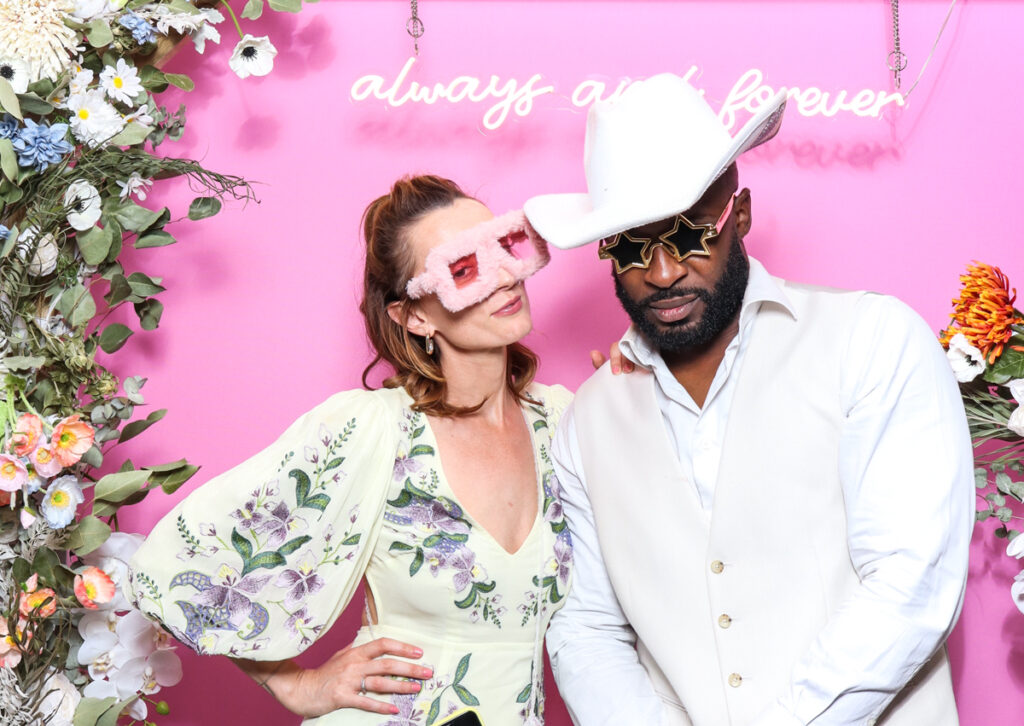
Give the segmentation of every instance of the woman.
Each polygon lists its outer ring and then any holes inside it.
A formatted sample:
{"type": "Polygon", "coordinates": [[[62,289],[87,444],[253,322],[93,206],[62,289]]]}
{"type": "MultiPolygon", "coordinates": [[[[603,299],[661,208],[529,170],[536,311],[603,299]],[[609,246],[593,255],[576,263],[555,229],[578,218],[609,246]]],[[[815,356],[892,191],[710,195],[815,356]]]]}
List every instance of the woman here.
{"type": "Polygon", "coordinates": [[[317,724],[440,724],[470,708],[486,726],[539,723],[543,711],[541,643],[549,618],[562,604],[571,580],[571,546],[548,453],[555,424],[571,397],[567,389],[532,383],[537,358],[520,342],[532,326],[523,280],[548,261],[546,247],[518,212],[494,219],[486,207],[443,178],[422,176],[401,180],[365,210],[364,227],[367,248],[362,309],[376,358],[364,374],[382,360],[396,371],[380,390],[340,392],[298,420],[269,448],[194,492],[159,522],[134,559],[129,588],[138,606],[199,652],[227,654],[289,709],[317,724]],[[365,577],[367,602],[364,624],[353,643],[316,669],[304,669],[289,660],[331,627],[365,577]]]}

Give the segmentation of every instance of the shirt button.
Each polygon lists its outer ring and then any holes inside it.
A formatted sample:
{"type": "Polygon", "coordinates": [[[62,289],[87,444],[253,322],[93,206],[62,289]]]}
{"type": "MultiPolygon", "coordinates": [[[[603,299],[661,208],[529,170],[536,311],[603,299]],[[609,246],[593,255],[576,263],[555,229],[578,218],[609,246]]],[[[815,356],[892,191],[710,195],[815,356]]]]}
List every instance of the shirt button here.
{"type": "Polygon", "coordinates": [[[734,688],[738,688],[741,684],[743,679],[738,673],[733,673],[728,676],[728,682],[730,686],[734,688]]]}
{"type": "Polygon", "coordinates": [[[730,627],[732,620],[730,616],[726,614],[721,614],[718,619],[718,624],[722,629],[726,629],[730,627]]]}
{"type": "Polygon", "coordinates": [[[724,563],[719,560],[715,560],[710,564],[710,568],[713,573],[718,574],[722,573],[724,569],[724,563]]]}

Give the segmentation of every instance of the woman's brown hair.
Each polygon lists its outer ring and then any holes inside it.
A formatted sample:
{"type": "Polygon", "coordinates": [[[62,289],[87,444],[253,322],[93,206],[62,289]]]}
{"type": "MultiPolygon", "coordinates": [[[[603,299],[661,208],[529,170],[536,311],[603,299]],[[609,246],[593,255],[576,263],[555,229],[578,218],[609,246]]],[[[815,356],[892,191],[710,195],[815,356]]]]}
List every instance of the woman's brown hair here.
{"type": "MultiPolygon", "coordinates": [[[[414,261],[406,234],[410,226],[431,211],[450,206],[459,199],[470,198],[453,181],[433,175],[403,177],[395,182],[389,193],[373,201],[364,212],[362,222],[366,251],[363,298],[360,308],[365,320],[367,334],[375,352],[375,357],[363,372],[362,383],[368,389],[367,378],[371,370],[382,361],[392,366],[394,374],[383,382],[385,388],[403,387],[414,400],[413,409],[437,416],[457,416],[475,412],[482,403],[472,407],[458,407],[445,402],[447,385],[438,359],[440,352],[428,356],[425,349],[425,339],[409,332],[406,327],[395,322],[388,313],[388,305],[400,302],[400,319],[405,321],[414,303],[405,295],[405,288],[414,271],[414,261]]],[[[517,341],[507,348],[507,386],[520,401],[533,402],[525,392],[536,372],[538,357],[528,348],[517,341]]]]}

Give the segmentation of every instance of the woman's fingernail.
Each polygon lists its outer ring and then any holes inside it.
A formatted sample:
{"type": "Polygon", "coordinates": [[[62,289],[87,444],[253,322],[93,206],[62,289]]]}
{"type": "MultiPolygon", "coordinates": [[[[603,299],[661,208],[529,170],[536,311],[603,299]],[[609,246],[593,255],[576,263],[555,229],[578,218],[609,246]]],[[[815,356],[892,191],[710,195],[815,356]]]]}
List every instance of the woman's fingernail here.
{"type": "Polygon", "coordinates": [[[616,375],[620,373],[620,367],[614,364],[611,368],[613,375],[616,375]]]}
{"type": "Polygon", "coordinates": [[[423,655],[423,653],[422,649],[416,648],[414,648],[414,653],[416,657],[419,657],[423,655]]]}
{"type": "Polygon", "coordinates": [[[399,712],[399,708],[396,706],[392,705],[390,709],[390,711],[393,715],[397,715],[399,712]]]}

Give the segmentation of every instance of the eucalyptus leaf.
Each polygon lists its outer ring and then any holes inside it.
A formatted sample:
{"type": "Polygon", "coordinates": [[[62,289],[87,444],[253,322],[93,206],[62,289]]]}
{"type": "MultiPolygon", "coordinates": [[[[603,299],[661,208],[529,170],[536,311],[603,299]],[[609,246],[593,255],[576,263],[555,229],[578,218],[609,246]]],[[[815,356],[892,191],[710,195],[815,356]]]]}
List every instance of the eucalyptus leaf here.
{"type": "Polygon", "coordinates": [[[101,18],[96,18],[89,23],[86,30],[86,34],[89,44],[94,48],[99,48],[109,45],[113,40],[113,35],[108,22],[101,18]]]}
{"type": "Polygon", "coordinates": [[[123,388],[127,399],[135,404],[143,404],[144,400],[140,392],[142,387],[146,384],[147,379],[139,376],[131,376],[123,380],[123,388]]]}
{"type": "Polygon", "coordinates": [[[17,179],[18,169],[17,157],[11,139],[4,138],[0,140],[0,169],[5,177],[13,182],[17,179]]]}
{"type": "Polygon", "coordinates": [[[7,112],[19,120],[23,120],[23,117],[19,100],[11,84],[7,79],[0,77],[0,106],[7,112]]]}
{"type": "Polygon", "coordinates": [[[103,462],[103,455],[99,447],[95,443],[83,454],[82,461],[89,466],[95,468],[101,467],[103,462]]]}
{"type": "Polygon", "coordinates": [[[53,112],[54,106],[34,93],[29,93],[25,94],[17,94],[23,113],[26,113],[41,116],[45,116],[53,112]]]}
{"type": "Polygon", "coordinates": [[[1004,473],[998,473],[995,477],[995,483],[998,491],[1004,494],[1010,493],[1010,485],[1012,482],[1009,476],[1004,473]]]}
{"type": "Polygon", "coordinates": [[[301,11],[301,0],[268,0],[269,5],[273,10],[286,12],[297,13],[301,11]]]}
{"type": "Polygon", "coordinates": [[[109,537],[111,533],[110,526],[93,515],[88,515],[80,520],[68,539],[67,546],[77,554],[81,556],[87,554],[102,545],[109,537]]]}
{"type": "Polygon", "coordinates": [[[160,409],[151,413],[144,419],[131,422],[123,427],[118,442],[124,442],[138,435],[163,418],[167,414],[167,409],[160,409]]]}
{"type": "Polygon", "coordinates": [[[221,209],[222,205],[220,201],[217,197],[199,197],[194,199],[190,205],[188,215],[189,219],[195,221],[210,217],[216,215],[221,209]]]}
{"type": "Polygon", "coordinates": [[[113,215],[124,228],[131,231],[140,232],[147,230],[163,215],[165,209],[157,210],[152,210],[136,204],[130,201],[125,201],[114,211],[113,215]]]}
{"type": "Polygon", "coordinates": [[[190,91],[194,89],[195,85],[191,78],[183,74],[179,74],[165,73],[165,78],[167,82],[185,91],[190,91]]]}
{"type": "Polygon", "coordinates": [[[1009,494],[1014,497],[1020,502],[1024,502],[1024,482],[1014,481],[1009,484],[1009,494]]]}
{"type": "Polygon", "coordinates": [[[95,484],[95,499],[113,502],[119,502],[140,490],[150,476],[150,472],[146,470],[133,470],[105,475],[95,484]]]}
{"type": "Polygon", "coordinates": [[[167,89],[168,83],[164,73],[152,65],[146,65],[139,71],[140,81],[144,89],[156,93],[160,93],[167,89]]]}
{"type": "Polygon", "coordinates": [[[118,700],[115,696],[102,699],[94,698],[83,698],[78,704],[75,710],[73,720],[73,726],[95,726],[101,717],[107,712],[111,710],[118,700]]]}
{"type": "Polygon", "coordinates": [[[241,17],[246,19],[257,20],[262,15],[264,4],[263,0],[248,0],[242,10],[241,17]]]}
{"type": "Polygon", "coordinates": [[[108,229],[95,226],[84,232],[77,232],[76,241],[85,263],[92,265],[98,265],[104,261],[109,253],[113,239],[112,235],[108,229]]]}
{"type": "Polygon", "coordinates": [[[58,308],[70,326],[76,329],[88,323],[96,314],[96,305],[90,293],[80,282],[66,290],[61,298],[58,308]]]}
{"type": "Polygon", "coordinates": [[[175,13],[192,14],[198,14],[198,9],[187,0],[169,0],[171,1],[163,4],[175,13]]]}
{"type": "Polygon", "coordinates": [[[193,465],[186,465],[170,473],[152,477],[153,479],[163,490],[167,494],[172,494],[198,471],[200,467],[193,465]]]}
{"type": "Polygon", "coordinates": [[[170,472],[188,466],[187,459],[181,459],[160,465],[146,467],[150,472],[157,474],[170,472]]]}
{"type": "Polygon", "coordinates": [[[104,298],[111,307],[128,299],[132,296],[132,288],[123,274],[117,273],[111,279],[109,292],[104,298]]]}
{"type": "Polygon", "coordinates": [[[162,230],[147,232],[139,237],[134,244],[135,249],[149,248],[165,246],[176,243],[176,239],[170,234],[162,230]]]}
{"type": "Polygon", "coordinates": [[[140,321],[141,328],[148,331],[156,329],[159,325],[164,307],[162,303],[158,300],[150,298],[140,303],[134,303],[135,311],[140,321]]]}
{"type": "Polygon", "coordinates": [[[976,488],[981,489],[985,488],[988,484],[988,472],[984,467],[979,467],[974,469],[975,482],[976,488]]]}
{"type": "Polygon", "coordinates": [[[134,295],[144,298],[157,294],[166,290],[159,283],[159,279],[151,278],[140,272],[133,272],[128,276],[127,281],[134,295]]]}
{"type": "Polygon", "coordinates": [[[119,323],[110,323],[103,331],[100,335],[99,342],[100,348],[106,353],[113,353],[120,349],[134,332],[126,325],[119,323]]]}
{"type": "Polygon", "coordinates": [[[109,143],[116,146],[131,146],[143,143],[152,131],[152,127],[136,122],[129,122],[111,139],[109,143]]]}

